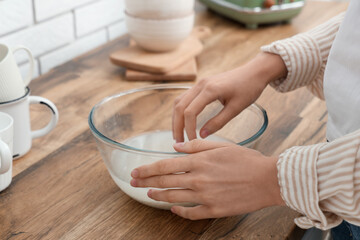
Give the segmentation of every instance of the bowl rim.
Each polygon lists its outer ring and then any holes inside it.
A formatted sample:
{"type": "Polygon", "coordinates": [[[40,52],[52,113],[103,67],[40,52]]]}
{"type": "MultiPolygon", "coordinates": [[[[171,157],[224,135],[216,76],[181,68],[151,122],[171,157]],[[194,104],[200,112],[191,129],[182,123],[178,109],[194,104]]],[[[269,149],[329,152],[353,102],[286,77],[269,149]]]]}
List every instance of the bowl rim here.
{"type": "MultiPolygon", "coordinates": [[[[91,131],[97,139],[110,146],[119,149],[127,151],[145,154],[154,154],[175,156],[176,155],[184,155],[184,153],[175,152],[167,152],[155,151],[143,149],[136,148],[120,143],[109,138],[102,134],[95,126],[92,119],[94,112],[98,107],[107,102],[115,98],[121,97],[127,95],[138,92],[145,91],[164,89],[189,89],[194,85],[186,84],[153,84],[153,85],[137,88],[129,89],[113,95],[104,98],[96,104],[92,108],[88,117],[88,123],[91,131]]],[[[235,143],[236,145],[243,146],[252,142],[259,138],[263,134],[266,129],[268,125],[268,117],[265,109],[256,103],[254,103],[249,106],[255,106],[262,113],[264,121],[262,125],[258,131],[254,135],[247,139],[241,142],[235,143]]]]}

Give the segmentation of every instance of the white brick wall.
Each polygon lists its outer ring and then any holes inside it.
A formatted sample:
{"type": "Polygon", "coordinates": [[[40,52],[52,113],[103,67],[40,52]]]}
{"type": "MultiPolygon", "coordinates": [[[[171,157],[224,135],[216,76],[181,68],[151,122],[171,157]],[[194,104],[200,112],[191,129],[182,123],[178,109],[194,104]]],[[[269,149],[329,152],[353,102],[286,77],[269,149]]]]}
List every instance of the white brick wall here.
{"type": "Polygon", "coordinates": [[[54,51],[41,57],[40,56],[41,71],[46,72],[53,68],[82,54],[107,42],[107,33],[105,29],[99,31],[91,34],[79,39],[76,41],[64,47],[54,51]]]}
{"type": "MultiPolygon", "coordinates": [[[[18,45],[23,45],[29,48],[32,52],[34,56],[36,64],[34,78],[47,72],[53,68],[124,34],[127,32],[124,22],[124,0],[0,0],[0,43],[6,44],[11,47],[18,45]]],[[[23,76],[28,72],[28,58],[24,51],[19,51],[15,56],[23,76]]]]}
{"type": "MultiPolygon", "coordinates": [[[[6,36],[1,38],[0,37],[0,42],[4,43],[10,46],[23,45],[29,48],[32,52],[35,57],[39,57],[38,56],[72,41],[74,38],[74,26],[72,14],[68,13],[60,16],[50,20],[30,27],[6,36]]],[[[28,58],[23,55],[17,58],[19,63],[23,63],[28,58]]]]}
{"type": "Polygon", "coordinates": [[[75,10],[76,26],[76,32],[78,36],[81,36],[88,33],[100,28],[104,27],[115,22],[124,19],[124,5],[123,1],[115,0],[104,0],[102,1],[93,3],[79,9],[75,10]],[[100,14],[105,13],[107,14],[100,14]]]}
{"type": "Polygon", "coordinates": [[[112,40],[120,36],[125,34],[127,31],[126,24],[125,26],[125,21],[120,21],[122,22],[119,22],[109,26],[108,28],[109,36],[110,40],[112,40]]]}
{"type": "Polygon", "coordinates": [[[52,17],[61,13],[63,13],[90,2],[95,0],[34,0],[36,21],[41,21],[50,17],[52,17]]]}
{"type": "Polygon", "coordinates": [[[0,2],[0,36],[12,31],[14,31],[27,26],[31,25],[33,22],[32,0],[9,0],[0,2]]]}

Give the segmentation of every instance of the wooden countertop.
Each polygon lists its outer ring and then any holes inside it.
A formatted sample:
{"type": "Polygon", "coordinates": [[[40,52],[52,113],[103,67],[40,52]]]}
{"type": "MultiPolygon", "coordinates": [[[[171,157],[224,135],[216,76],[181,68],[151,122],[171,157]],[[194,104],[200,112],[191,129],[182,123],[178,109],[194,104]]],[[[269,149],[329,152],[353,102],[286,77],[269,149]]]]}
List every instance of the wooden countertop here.
{"type": "MultiPolygon", "coordinates": [[[[302,231],[294,226],[293,219],[297,213],[285,207],[272,207],[245,215],[226,218],[196,221],[185,220],[167,211],[154,209],[140,204],[126,196],[111,179],[97,149],[87,123],[87,117],[93,105],[105,97],[124,90],[152,84],[148,82],[128,82],[123,79],[124,69],[112,65],[108,59],[110,53],[127,45],[129,37],[125,36],[109,43],[87,54],[61,66],[32,82],[30,86],[32,94],[48,98],[56,104],[60,113],[60,120],[54,131],[44,137],[34,140],[31,151],[25,156],[14,162],[12,186],[0,193],[0,239],[169,239],[275,239],[300,238],[302,231]]],[[[304,10],[290,25],[276,25],[248,31],[238,24],[206,10],[198,4],[197,24],[212,27],[213,35],[205,41],[205,50],[198,58],[199,78],[228,70],[246,62],[257,54],[260,46],[307,30],[325,21],[345,9],[347,4],[343,3],[308,1],[304,10]]],[[[255,148],[266,154],[278,154],[290,146],[315,143],[324,140],[326,125],[326,111],[325,104],[303,89],[286,94],[281,94],[268,87],[258,101],[268,112],[270,124],[265,134],[257,144],[255,148]]],[[[32,120],[34,129],[44,125],[48,120],[44,115],[44,109],[32,107],[32,120]]]]}

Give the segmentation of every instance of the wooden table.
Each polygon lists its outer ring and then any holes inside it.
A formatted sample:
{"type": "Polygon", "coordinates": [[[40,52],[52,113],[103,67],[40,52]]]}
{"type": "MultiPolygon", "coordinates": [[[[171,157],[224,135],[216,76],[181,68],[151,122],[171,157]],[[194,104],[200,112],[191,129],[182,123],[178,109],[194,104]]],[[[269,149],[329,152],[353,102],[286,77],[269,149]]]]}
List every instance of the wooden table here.
{"type": "MultiPolygon", "coordinates": [[[[183,219],[167,211],[154,209],[140,204],[126,196],[111,179],[97,149],[87,123],[87,117],[93,105],[105,97],[124,90],[152,84],[148,82],[128,82],[123,79],[124,69],[112,65],[107,58],[110,53],[127,45],[129,37],[125,36],[59,67],[31,83],[32,95],[38,95],[51,99],[57,106],[60,113],[60,120],[55,130],[47,136],[34,140],[32,149],[27,155],[14,162],[13,179],[11,186],[0,194],[0,239],[192,239],[276,239],[299,238],[303,232],[294,225],[293,220],[298,214],[285,207],[272,207],[245,215],[213,220],[192,221],[183,219]]],[[[214,34],[205,41],[205,50],[198,58],[199,78],[231,69],[249,60],[257,54],[261,45],[302,32],[323,22],[345,9],[347,5],[343,3],[317,2],[309,1],[300,16],[295,19],[291,25],[276,25],[248,31],[238,24],[207,11],[198,4],[197,25],[206,25],[212,28],[214,34]]],[[[278,93],[268,87],[258,101],[267,110],[270,123],[268,129],[255,148],[266,154],[278,154],[290,146],[315,143],[324,140],[326,120],[326,108],[323,102],[313,97],[304,89],[285,94],[278,93]]],[[[44,108],[32,108],[32,120],[34,128],[42,126],[49,120],[44,115],[44,108]]]]}

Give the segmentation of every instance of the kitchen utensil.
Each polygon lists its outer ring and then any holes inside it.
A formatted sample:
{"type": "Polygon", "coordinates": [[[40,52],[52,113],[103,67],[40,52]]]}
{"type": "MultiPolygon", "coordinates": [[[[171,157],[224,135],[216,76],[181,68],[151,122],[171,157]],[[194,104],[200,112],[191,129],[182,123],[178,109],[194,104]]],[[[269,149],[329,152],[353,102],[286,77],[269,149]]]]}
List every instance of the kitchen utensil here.
{"type": "Polygon", "coordinates": [[[204,4],[210,9],[234,20],[245,24],[246,27],[250,29],[256,29],[259,24],[270,23],[284,21],[289,21],[300,13],[304,5],[304,0],[294,0],[276,1],[277,4],[272,6],[269,8],[263,8],[264,1],[260,0],[199,0],[204,4]]]}
{"type": "MultiPolygon", "coordinates": [[[[186,62],[180,66],[169,72],[164,74],[155,74],[127,69],[125,73],[126,79],[132,81],[190,81],[196,79],[197,75],[197,66],[196,59],[194,58],[186,62]]],[[[130,40],[130,46],[134,46],[136,43],[132,40],[130,40]]]]}
{"type": "Polygon", "coordinates": [[[125,0],[125,6],[126,10],[130,15],[146,19],[167,19],[183,17],[189,15],[193,11],[194,7],[194,0],[179,0],[181,1],[167,0],[125,0]]]}
{"type": "Polygon", "coordinates": [[[201,26],[199,27],[195,27],[190,36],[176,49],[174,51],[162,53],[154,53],[145,51],[137,46],[131,46],[119,50],[110,55],[111,62],[117,65],[131,69],[141,71],[152,73],[166,73],[180,66],[190,59],[194,58],[197,55],[202,51],[203,47],[202,43],[199,39],[203,38],[211,34],[211,30],[207,27],[201,26]]]}
{"type": "Polygon", "coordinates": [[[0,168],[0,191],[4,190],[6,188],[10,185],[12,177],[12,159],[13,137],[13,121],[12,117],[5,113],[1,112],[0,113],[0,168]]]}
{"type": "Polygon", "coordinates": [[[125,75],[126,73],[126,79],[128,80],[139,81],[191,81],[196,79],[197,75],[197,66],[195,58],[193,58],[186,62],[180,66],[169,72],[164,74],[155,74],[138,71],[127,69],[125,75]]]}
{"type": "MultiPolygon", "coordinates": [[[[130,174],[133,169],[141,165],[152,163],[161,159],[179,157],[185,154],[175,152],[172,147],[174,141],[172,137],[172,121],[173,105],[175,98],[187,91],[191,86],[175,84],[159,84],[137,89],[133,89],[105,98],[93,107],[89,116],[89,126],[96,140],[98,148],[112,178],[119,187],[128,195],[141,203],[158,208],[169,209],[173,204],[151,200],[146,196],[147,188],[134,188],[129,185],[131,178],[130,174]]],[[[251,147],[266,129],[268,123],[266,111],[254,103],[233,119],[220,130],[206,139],[210,140],[231,142],[235,144],[251,147]]],[[[217,101],[206,107],[197,119],[197,128],[199,129],[211,118],[221,111],[223,105],[217,101]]]]}
{"type": "Polygon", "coordinates": [[[137,17],[132,16],[125,12],[125,21],[129,34],[135,41],[138,45],[146,50],[150,51],[159,52],[164,52],[173,50],[178,47],[180,43],[184,41],[189,35],[193,27],[194,21],[194,14],[193,12],[188,15],[180,18],[166,19],[155,20],[153,19],[145,19],[137,17]]]}
{"type": "Polygon", "coordinates": [[[41,137],[49,133],[57,124],[59,115],[56,106],[49,100],[45,98],[37,96],[30,96],[30,89],[26,87],[26,91],[25,95],[20,98],[11,101],[0,103],[0,111],[9,114],[14,120],[14,138],[13,157],[16,158],[21,157],[29,151],[31,147],[32,139],[35,138],[41,137]],[[31,131],[30,121],[29,104],[42,104],[50,109],[52,117],[49,123],[43,128],[35,131],[31,131]]]}
{"type": "Polygon", "coordinates": [[[30,83],[33,75],[34,64],[34,60],[30,50],[24,46],[20,46],[14,47],[12,51],[7,45],[0,44],[0,102],[4,102],[19,98],[24,95],[26,86],[30,83]],[[28,54],[30,63],[29,72],[26,78],[23,80],[13,54],[20,50],[24,50],[28,54]]]}

